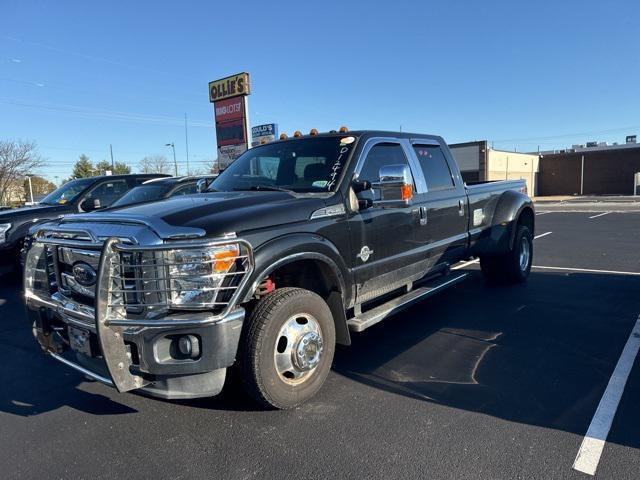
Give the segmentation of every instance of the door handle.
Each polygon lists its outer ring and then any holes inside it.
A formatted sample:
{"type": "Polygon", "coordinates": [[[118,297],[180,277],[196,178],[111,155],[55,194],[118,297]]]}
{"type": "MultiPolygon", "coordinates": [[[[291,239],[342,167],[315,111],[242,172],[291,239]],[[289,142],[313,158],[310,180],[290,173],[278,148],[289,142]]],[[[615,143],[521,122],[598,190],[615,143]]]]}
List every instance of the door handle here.
{"type": "Polygon", "coordinates": [[[428,215],[427,217],[428,208],[424,206],[420,206],[420,225],[422,226],[427,225],[428,221],[428,215]]]}
{"type": "Polygon", "coordinates": [[[464,216],[464,199],[463,201],[462,199],[458,201],[459,211],[459,216],[464,216]]]}

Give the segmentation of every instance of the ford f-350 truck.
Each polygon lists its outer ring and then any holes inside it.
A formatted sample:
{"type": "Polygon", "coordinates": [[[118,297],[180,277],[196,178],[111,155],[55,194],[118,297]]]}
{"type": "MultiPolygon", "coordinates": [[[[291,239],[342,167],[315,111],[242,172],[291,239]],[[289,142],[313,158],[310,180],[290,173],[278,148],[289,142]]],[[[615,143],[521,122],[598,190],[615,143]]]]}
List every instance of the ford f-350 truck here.
{"type": "MultiPolygon", "coordinates": [[[[336,344],[350,345],[352,336],[412,304],[461,281],[468,273],[449,268],[457,262],[479,256],[482,272],[491,282],[524,282],[529,274],[533,254],[534,208],[523,181],[496,181],[466,185],[444,140],[437,136],[394,132],[356,131],[306,135],[273,142],[247,150],[212,183],[207,193],[134,206],[111,212],[72,215],[45,226],[35,235],[26,259],[25,294],[27,309],[36,339],[49,356],[122,392],[136,390],[164,398],[194,398],[219,394],[229,369],[236,368],[248,394],[267,407],[291,408],[312,397],[321,387],[330,369],[336,344]]],[[[392,320],[402,329],[401,318],[392,320]]]]}

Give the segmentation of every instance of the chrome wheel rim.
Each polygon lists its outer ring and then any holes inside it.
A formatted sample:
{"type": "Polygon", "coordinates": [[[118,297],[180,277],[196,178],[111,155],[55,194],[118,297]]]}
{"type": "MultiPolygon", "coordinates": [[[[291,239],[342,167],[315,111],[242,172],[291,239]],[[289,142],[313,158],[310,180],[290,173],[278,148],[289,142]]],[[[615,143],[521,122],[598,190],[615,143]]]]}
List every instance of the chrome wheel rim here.
{"type": "Polygon", "coordinates": [[[311,314],[301,313],[287,319],[279,330],[274,347],[274,362],[277,373],[282,381],[291,385],[297,385],[304,382],[310,378],[320,362],[323,352],[323,339],[322,332],[319,322],[311,314]]]}
{"type": "Polygon", "coordinates": [[[520,270],[525,272],[528,267],[529,262],[531,254],[531,249],[530,244],[527,238],[523,237],[521,240],[520,255],[519,260],[520,270]]]}

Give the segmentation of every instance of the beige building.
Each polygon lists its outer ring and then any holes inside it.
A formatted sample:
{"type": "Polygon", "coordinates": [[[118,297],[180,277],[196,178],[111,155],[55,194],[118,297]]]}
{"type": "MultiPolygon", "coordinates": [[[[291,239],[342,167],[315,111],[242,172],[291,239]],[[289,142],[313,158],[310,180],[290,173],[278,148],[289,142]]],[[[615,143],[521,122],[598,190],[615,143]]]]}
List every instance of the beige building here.
{"type": "Polygon", "coordinates": [[[488,149],[487,160],[487,173],[486,180],[523,179],[526,181],[528,191],[530,195],[535,196],[537,189],[536,180],[539,167],[539,157],[535,154],[530,154],[507,151],[488,149]]]}
{"type": "Polygon", "coordinates": [[[539,159],[538,155],[491,149],[486,140],[469,142],[449,145],[453,155],[460,167],[464,181],[469,182],[491,180],[522,179],[526,181],[529,194],[533,196],[537,194],[537,174],[539,170],[539,159]]]}

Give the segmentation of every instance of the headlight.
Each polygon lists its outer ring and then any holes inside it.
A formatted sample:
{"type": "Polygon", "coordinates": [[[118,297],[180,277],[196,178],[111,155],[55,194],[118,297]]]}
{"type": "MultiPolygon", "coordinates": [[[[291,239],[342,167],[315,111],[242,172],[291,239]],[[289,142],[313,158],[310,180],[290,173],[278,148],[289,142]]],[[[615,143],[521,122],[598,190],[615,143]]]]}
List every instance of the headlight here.
{"type": "Polygon", "coordinates": [[[199,249],[178,249],[165,252],[165,263],[168,267],[169,277],[169,296],[168,301],[170,308],[212,308],[225,304],[229,297],[228,293],[232,293],[235,284],[232,280],[234,267],[238,261],[242,261],[239,246],[233,244],[199,249]]]}
{"type": "Polygon", "coordinates": [[[6,235],[7,231],[11,228],[12,224],[10,223],[3,223],[5,224],[0,224],[0,243],[2,243],[6,242],[6,235]]]}

